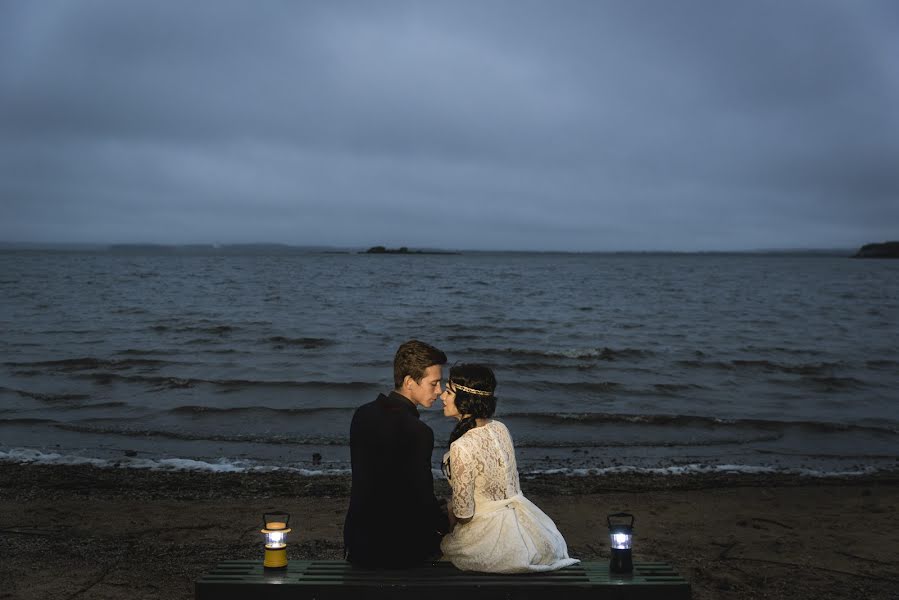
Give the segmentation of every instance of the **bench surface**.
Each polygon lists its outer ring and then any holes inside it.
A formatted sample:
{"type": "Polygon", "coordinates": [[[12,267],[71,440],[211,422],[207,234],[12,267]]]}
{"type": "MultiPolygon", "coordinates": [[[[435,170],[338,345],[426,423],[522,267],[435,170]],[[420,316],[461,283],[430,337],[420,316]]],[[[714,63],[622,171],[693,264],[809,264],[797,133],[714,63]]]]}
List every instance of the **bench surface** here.
{"type": "Polygon", "coordinates": [[[552,572],[509,575],[484,574],[459,571],[447,561],[413,569],[377,570],[355,567],[343,561],[291,561],[286,569],[277,571],[263,569],[261,559],[254,561],[224,561],[195,582],[195,600],[225,600],[241,598],[308,600],[345,600],[352,599],[381,600],[406,598],[420,600],[475,600],[501,598],[505,600],[568,599],[645,599],[688,600],[691,595],[691,585],[666,563],[636,562],[631,576],[619,576],[610,574],[607,562],[585,562],[552,572]]]}

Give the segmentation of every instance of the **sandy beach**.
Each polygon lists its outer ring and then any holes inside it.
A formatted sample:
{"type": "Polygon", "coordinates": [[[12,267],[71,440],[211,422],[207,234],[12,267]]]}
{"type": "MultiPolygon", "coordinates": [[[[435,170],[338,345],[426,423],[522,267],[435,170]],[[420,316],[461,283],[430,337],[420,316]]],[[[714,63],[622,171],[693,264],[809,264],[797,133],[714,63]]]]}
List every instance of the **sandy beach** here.
{"type": "MultiPolygon", "coordinates": [[[[289,558],[341,559],[343,518],[348,499],[349,477],[302,477],[288,474],[159,472],[84,466],[43,466],[0,463],[0,598],[22,600],[109,598],[193,598],[193,581],[221,560],[261,558],[260,513],[275,507],[293,514],[289,558]]],[[[666,560],[692,583],[694,599],[793,598],[896,598],[899,580],[899,472],[859,477],[827,478],[758,475],[618,476],[592,477],[546,476],[522,479],[523,491],[553,518],[568,541],[571,555],[586,560],[608,560],[605,515],[624,510],[636,515],[635,560],[666,560]]],[[[438,482],[438,492],[447,493],[445,482],[438,482]]]]}

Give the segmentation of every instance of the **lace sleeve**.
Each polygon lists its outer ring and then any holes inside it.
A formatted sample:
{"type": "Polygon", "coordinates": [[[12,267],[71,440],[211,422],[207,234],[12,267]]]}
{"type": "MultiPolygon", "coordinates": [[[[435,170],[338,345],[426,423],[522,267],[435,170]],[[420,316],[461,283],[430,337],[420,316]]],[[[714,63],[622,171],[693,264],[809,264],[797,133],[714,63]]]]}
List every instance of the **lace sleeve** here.
{"type": "Polygon", "coordinates": [[[472,517],[475,509],[474,492],[475,469],[471,461],[469,453],[463,448],[463,444],[455,443],[451,446],[449,454],[451,475],[450,482],[452,486],[452,509],[455,516],[464,519],[472,517]]]}

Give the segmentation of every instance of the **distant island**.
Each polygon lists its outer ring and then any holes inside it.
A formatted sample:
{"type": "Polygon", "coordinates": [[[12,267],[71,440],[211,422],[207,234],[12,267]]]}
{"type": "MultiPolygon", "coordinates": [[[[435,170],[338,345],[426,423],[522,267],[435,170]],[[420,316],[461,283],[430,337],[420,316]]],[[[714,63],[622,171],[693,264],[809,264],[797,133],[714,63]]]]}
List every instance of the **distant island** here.
{"type": "Polygon", "coordinates": [[[853,258],[899,258],[899,241],[891,241],[887,242],[866,244],[860,248],[853,258]]]}
{"type": "Polygon", "coordinates": [[[448,255],[459,254],[458,252],[454,252],[434,250],[410,250],[406,247],[402,247],[395,249],[387,248],[383,246],[374,246],[359,254],[417,254],[415,255],[424,254],[444,254],[448,255]]]}

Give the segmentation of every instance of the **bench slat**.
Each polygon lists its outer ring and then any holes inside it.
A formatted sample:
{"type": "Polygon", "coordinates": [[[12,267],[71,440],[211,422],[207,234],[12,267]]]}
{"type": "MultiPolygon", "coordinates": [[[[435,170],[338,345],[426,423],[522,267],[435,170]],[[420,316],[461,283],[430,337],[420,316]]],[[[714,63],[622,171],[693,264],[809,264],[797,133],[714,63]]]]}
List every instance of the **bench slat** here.
{"type": "Polygon", "coordinates": [[[599,595],[604,599],[689,599],[691,594],[690,584],[666,563],[635,563],[633,575],[623,577],[610,575],[607,563],[582,563],[551,572],[508,575],[475,573],[459,571],[448,562],[412,569],[378,570],[357,568],[343,561],[291,561],[284,571],[266,571],[260,561],[225,561],[195,582],[195,596],[197,600],[227,600],[241,598],[308,600],[348,600],[358,598],[369,600],[408,599],[420,600],[424,594],[428,600],[458,600],[462,593],[466,600],[484,600],[496,598],[507,600],[545,600],[560,594],[567,600],[594,599],[599,595]]]}

